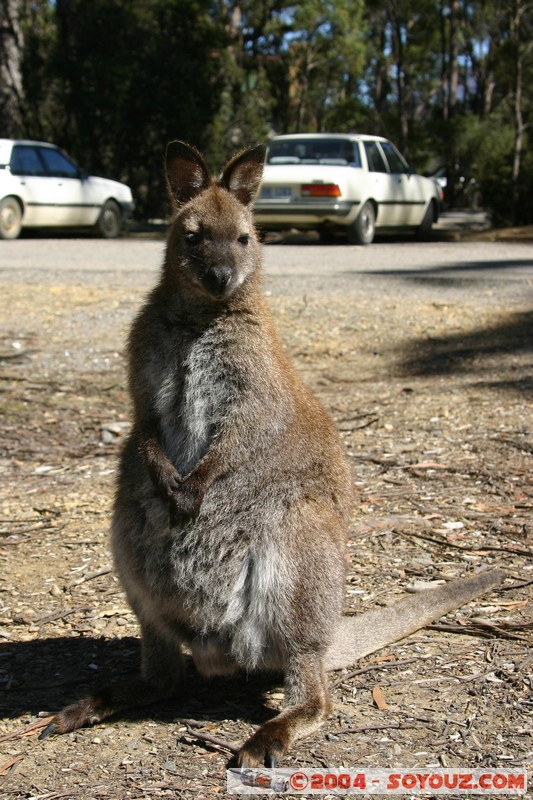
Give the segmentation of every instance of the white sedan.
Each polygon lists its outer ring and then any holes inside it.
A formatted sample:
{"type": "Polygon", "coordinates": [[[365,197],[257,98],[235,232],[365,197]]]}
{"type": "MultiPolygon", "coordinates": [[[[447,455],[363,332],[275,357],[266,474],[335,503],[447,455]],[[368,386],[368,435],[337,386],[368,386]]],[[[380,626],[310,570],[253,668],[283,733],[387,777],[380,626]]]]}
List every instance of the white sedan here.
{"type": "Polygon", "coordinates": [[[345,231],[352,244],[371,244],[378,229],[414,228],[421,236],[426,236],[439,215],[440,193],[435,181],[415,173],[392,143],[383,137],[354,134],[293,134],[273,137],[269,144],[261,190],[254,207],[258,224],[266,230],[296,229],[317,230],[325,242],[340,230],[345,231]]]}
{"type": "Polygon", "coordinates": [[[0,239],[16,239],[23,228],[60,227],[94,227],[101,236],[111,238],[117,237],[132,213],[134,205],[130,188],[122,183],[86,174],[61,150],[54,145],[37,141],[0,139],[0,239]]]}

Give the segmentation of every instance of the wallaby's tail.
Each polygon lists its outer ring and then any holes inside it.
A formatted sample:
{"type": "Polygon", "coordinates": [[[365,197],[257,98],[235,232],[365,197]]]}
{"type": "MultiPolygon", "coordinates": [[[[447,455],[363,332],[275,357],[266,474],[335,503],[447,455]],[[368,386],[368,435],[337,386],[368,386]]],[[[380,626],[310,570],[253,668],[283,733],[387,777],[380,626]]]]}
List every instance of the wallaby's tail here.
{"type": "Polygon", "coordinates": [[[467,578],[455,580],[439,587],[406,596],[390,606],[377,608],[356,616],[344,616],[337,630],[334,641],[325,656],[325,666],[328,671],[342,668],[355,664],[359,659],[407,636],[451,611],[455,610],[478,596],[500,585],[505,577],[505,571],[498,569],[481,571],[467,578]]]}

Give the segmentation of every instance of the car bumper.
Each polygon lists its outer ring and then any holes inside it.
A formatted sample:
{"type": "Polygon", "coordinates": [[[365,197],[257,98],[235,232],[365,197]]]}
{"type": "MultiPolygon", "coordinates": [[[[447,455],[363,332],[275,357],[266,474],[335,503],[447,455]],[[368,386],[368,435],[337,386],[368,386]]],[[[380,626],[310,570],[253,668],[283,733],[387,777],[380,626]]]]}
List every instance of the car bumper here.
{"type": "Polygon", "coordinates": [[[122,201],[120,204],[122,213],[122,218],[124,223],[130,221],[133,215],[135,204],[133,201],[129,202],[122,201]]]}
{"type": "Polygon", "coordinates": [[[312,228],[328,222],[337,224],[348,225],[355,219],[360,205],[359,201],[348,202],[322,203],[293,202],[285,203],[267,202],[258,200],[253,208],[257,222],[266,226],[270,225],[278,227],[307,227],[312,228]]]}

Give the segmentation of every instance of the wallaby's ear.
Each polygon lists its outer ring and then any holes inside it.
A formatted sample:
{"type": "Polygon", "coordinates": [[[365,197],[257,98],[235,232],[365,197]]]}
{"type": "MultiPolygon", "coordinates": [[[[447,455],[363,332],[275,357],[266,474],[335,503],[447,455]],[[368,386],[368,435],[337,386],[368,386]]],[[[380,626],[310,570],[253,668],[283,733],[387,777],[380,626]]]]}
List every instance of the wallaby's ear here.
{"type": "Polygon", "coordinates": [[[220,180],[220,185],[235,196],[242,204],[247,205],[252,203],[258,191],[263,171],[266,149],[264,145],[260,144],[245,150],[235,156],[225,167],[220,180]]]}
{"type": "Polygon", "coordinates": [[[208,169],[202,156],[195,148],[179,140],[168,143],[166,153],[166,173],[169,191],[172,199],[178,207],[187,202],[209,186],[210,180],[208,169]]]}

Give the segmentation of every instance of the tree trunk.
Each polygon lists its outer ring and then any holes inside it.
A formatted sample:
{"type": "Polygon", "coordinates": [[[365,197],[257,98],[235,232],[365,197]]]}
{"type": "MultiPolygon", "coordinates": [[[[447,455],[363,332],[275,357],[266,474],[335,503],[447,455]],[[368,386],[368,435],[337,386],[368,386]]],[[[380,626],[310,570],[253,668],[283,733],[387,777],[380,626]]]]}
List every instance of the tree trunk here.
{"type": "Polygon", "coordinates": [[[400,148],[408,160],[409,158],[409,119],[407,103],[407,92],[404,59],[404,46],[402,36],[402,28],[398,13],[396,0],[392,0],[390,4],[391,13],[394,35],[394,46],[396,65],[396,77],[398,101],[400,136],[400,148]]]}
{"type": "Polygon", "coordinates": [[[440,6],[440,15],[441,61],[440,79],[442,98],[442,114],[444,123],[448,121],[449,114],[448,91],[448,51],[446,27],[445,7],[443,2],[440,6]]]}
{"type": "Polygon", "coordinates": [[[23,95],[21,71],[21,66],[23,43],[22,33],[19,22],[20,4],[19,0],[0,0],[0,13],[2,20],[0,27],[0,123],[3,135],[15,137],[20,133],[19,128],[22,121],[23,95]]]}
{"type": "Polygon", "coordinates": [[[459,47],[458,37],[459,19],[460,4],[459,0],[451,0],[450,7],[450,25],[449,48],[449,76],[448,99],[448,118],[451,118],[454,114],[457,102],[457,92],[459,80],[459,67],[458,63],[459,47]]]}
{"type": "Polygon", "coordinates": [[[511,204],[512,222],[515,226],[519,221],[519,184],[522,152],[525,127],[523,120],[522,105],[523,79],[523,56],[520,45],[520,33],[521,19],[524,9],[519,0],[515,0],[513,7],[513,14],[510,25],[511,39],[514,52],[515,66],[513,101],[513,107],[515,134],[512,175],[512,189],[511,204]]]}

